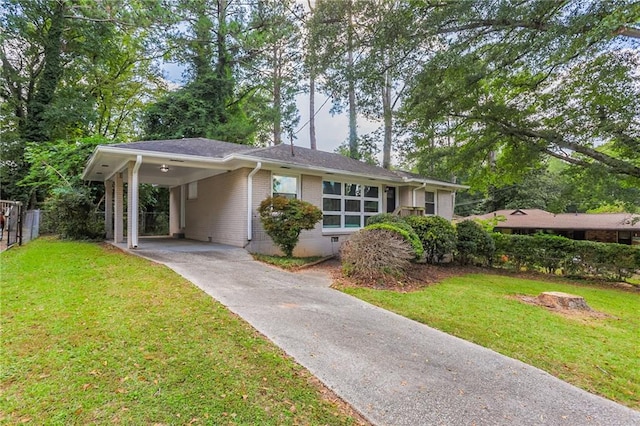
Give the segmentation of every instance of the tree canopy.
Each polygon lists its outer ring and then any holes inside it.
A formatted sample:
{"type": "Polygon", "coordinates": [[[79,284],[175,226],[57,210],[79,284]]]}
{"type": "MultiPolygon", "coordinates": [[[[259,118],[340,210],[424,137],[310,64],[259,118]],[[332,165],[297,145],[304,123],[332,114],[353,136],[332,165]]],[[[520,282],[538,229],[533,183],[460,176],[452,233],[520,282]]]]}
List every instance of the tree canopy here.
{"type": "MultiPolygon", "coordinates": [[[[1,132],[0,196],[40,204],[56,184],[42,163],[56,164],[63,151],[74,168],[83,163],[95,139],[105,143],[164,138],[205,137],[255,145],[277,144],[299,132],[296,98],[308,88],[311,117],[316,113],[314,99],[316,91],[332,99],[335,112],[349,114],[349,128],[339,153],[387,167],[402,167],[437,178],[471,185],[474,193],[457,199],[476,210],[499,206],[542,207],[556,211],[618,208],[633,209],[640,205],[640,57],[640,3],[629,0],[471,0],[460,2],[419,0],[319,1],[269,0],[152,0],[141,3],[118,0],[95,2],[67,0],[0,0],[0,128],[1,132]],[[162,72],[165,63],[176,63],[185,70],[180,83],[166,81],[162,72]],[[357,134],[359,116],[380,121],[380,129],[369,134],[357,134]]],[[[312,147],[316,147],[314,119],[310,123],[312,147]]],[[[335,129],[319,129],[320,150],[324,133],[335,129]]]]}

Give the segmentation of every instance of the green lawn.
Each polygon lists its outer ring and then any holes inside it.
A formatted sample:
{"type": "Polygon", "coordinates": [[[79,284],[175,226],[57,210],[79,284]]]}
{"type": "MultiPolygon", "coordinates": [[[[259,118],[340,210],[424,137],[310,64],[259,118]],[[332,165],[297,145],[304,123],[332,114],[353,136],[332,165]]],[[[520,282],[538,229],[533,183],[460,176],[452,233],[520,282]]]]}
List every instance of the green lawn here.
{"type": "Polygon", "coordinates": [[[245,323],[190,283],[166,268],[102,245],[41,239],[0,254],[2,342],[0,349],[0,424],[107,424],[354,424],[341,408],[326,398],[309,373],[293,362],[245,323]]]}
{"type": "Polygon", "coordinates": [[[407,293],[348,287],[342,290],[361,299],[446,332],[489,348],[542,369],[570,383],[636,409],[640,409],[640,294],[623,291],[520,279],[496,275],[469,275],[449,279],[419,291],[407,293]],[[560,291],[583,296],[592,308],[613,316],[605,319],[566,317],[538,306],[528,305],[508,297],[517,294],[536,296],[544,291],[560,291]]]}

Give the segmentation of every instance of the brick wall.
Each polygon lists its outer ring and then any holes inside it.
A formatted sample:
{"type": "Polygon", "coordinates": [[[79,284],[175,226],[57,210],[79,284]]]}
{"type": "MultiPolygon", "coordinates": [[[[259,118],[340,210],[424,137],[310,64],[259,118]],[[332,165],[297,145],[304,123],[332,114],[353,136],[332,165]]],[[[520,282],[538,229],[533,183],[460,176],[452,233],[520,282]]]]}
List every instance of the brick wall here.
{"type": "Polygon", "coordinates": [[[186,200],[186,221],[185,234],[186,238],[203,241],[208,241],[242,247],[247,242],[247,177],[250,169],[244,168],[211,177],[198,181],[197,199],[186,200]]]}
{"type": "Polygon", "coordinates": [[[437,215],[441,216],[448,220],[451,220],[453,216],[453,208],[454,210],[452,192],[441,190],[437,190],[437,215]]]}

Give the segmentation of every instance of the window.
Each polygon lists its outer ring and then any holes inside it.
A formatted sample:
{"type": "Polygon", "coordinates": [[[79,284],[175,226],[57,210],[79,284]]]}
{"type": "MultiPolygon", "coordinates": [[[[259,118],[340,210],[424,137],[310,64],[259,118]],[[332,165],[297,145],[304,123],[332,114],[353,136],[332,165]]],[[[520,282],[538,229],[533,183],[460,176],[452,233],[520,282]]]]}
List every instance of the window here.
{"type": "Polygon", "coordinates": [[[433,192],[425,191],[425,214],[430,215],[435,215],[436,213],[436,196],[435,192],[433,192]]]}
{"type": "Polygon", "coordinates": [[[367,218],[380,212],[381,203],[380,196],[381,192],[379,186],[373,186],[356,183],[333,181],[325,181],[323,183],[323,200],[322,204],[323,214],[323,228],[328,229],[349,229],[362,228],[366,223],[367,218]]]}
{"type": "Polygon", "coordinates": [[[297,198],[298,194],[298,181],[297,177],[291,176],[273,175],[272,180],[272,196],[281,196],[292,199],[297,198]]]}
{"type": "Polygon", "coordinates": [[[187,199],[191,200],[196,199],[197,199],[198,195],[198,191],[197,180],[196,182],[192,182],[188,184],[187,199]]]}

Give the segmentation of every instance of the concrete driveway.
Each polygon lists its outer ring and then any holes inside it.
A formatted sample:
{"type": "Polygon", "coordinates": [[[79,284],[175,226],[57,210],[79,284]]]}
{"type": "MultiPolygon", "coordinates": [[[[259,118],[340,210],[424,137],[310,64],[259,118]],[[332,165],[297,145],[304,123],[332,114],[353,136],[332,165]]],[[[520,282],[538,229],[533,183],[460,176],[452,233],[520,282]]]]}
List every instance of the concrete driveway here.
{"type": "Polygon", "coordinates": [[[329,288],[329,278],[319,273],[287,273],[256,262],[243,249],[179,240],[159,240],[155,243],[143,242],[135,254],[163,263],[189,280],[243,318],[285,351],[375,425],[640,425],[640,413],[572,386],[538,369],[376,307],[329,288]]]}

